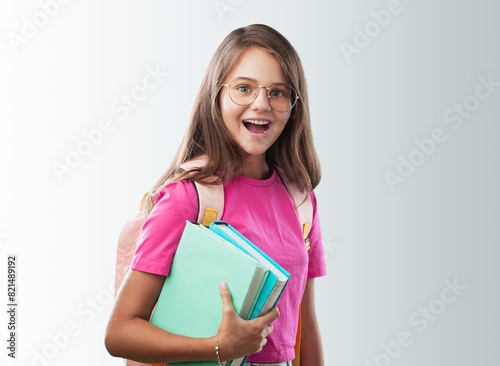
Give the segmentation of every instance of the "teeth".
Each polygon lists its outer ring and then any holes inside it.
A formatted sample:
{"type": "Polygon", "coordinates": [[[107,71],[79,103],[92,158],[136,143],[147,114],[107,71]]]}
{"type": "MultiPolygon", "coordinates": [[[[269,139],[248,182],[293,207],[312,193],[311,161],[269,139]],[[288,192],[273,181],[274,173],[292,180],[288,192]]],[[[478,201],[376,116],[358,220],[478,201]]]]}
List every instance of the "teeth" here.
{"type": "Polygon", "coordinates": [[[269,121],[259,120],[244,120],[244,122],[250,123],[258,125],[266,125],[270,123],[269,121]]]}

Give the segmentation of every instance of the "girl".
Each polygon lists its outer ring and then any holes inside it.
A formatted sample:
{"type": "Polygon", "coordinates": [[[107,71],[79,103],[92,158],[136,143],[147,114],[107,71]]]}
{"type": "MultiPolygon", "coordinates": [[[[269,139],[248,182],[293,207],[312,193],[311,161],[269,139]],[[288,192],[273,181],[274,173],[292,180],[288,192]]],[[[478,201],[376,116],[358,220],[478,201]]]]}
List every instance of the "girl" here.
{"type": "Polygon", "coordinates": [[[320,334],[315,312],[314,291],[314,278],[326,275],[319,220],[313,190],[319,182],[321,173],[311,134],[306,83],[300,59],[290,43],[277,31],[265,25],[251,25],[232,31],[217,49],[210,63],[197,97],[188,130],[172,164],[152,188],[142,204],[147,216],[138,239],[138,247],[129,272],[119,293],[107,330],[105,341],[109,354],[141,362],[156,363],[208,360],[223,361],[249,355],[248,364],[290,365],[295,358],[294,348],[300,312],[302,325],[300,351],[300,361],[303,366],[320,366],[324,364],[320,334]],[[186,220],[195,221],[198,214],[197,194],[192,181],[223,184],[225,201],[223,219],[259,246],[291,274],[291,279],[279,302],[279,308],[253,320],[243,320],[234,312],[229,291],[223,282],[220,287],[223,316],[216,335],[205,339],[189,338],[161,330],[148,322],[178,245],[186,220]],[[306,250],[300,223],[282,179],[290,181],[309,194],[313,205],[313,222],[309,236],[310,250],[306,250]],[[184,171],[178,166],[204,154],[208,160],[202,168],[184,171]],[[265,239],[258,234],[265,229],[265,239]],[[219,345],[217,353],[213,347],[219,345]]]}

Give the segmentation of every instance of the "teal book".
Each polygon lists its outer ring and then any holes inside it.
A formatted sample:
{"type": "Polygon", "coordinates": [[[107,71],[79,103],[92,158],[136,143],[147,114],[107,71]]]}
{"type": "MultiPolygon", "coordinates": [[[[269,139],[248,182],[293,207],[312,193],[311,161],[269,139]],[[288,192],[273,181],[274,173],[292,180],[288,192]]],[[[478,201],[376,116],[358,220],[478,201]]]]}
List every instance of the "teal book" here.
{"type": "MultiPolygon", "coordinates": [[[[228,223],[224,221],[215,221],[211,224],[209,229],[228,241],[247,254],[259,261],[262,265],[270,270],[270,272],[257,300],[252,312],[248,318],[251,319],[265,314],[271,310],[276,304],[281,296],[287,285],[291,276],[288,272],[257,246],[228,223]]],[[[233,365],[243,365],[248,356],[233,361],[233,365]]]]}
{"type": "MultiPolygon", "coordinates": [[[[168,276],[166,278],[151,319],[152,323],[170,332],[186,336],[200,338],[213,336],[217,334],[218,327],[222,318],[222,301],[219,291],[219,283],[225,280],[230,291],[235,311],[243,318],[247,318],[251,314],[262,289],[269,275],[270,271],[258,261],[202,225],[187,221],[168,276]]],[[[216,366],[218,362],[212,361],[196,362],[174,363],[171,365],[198,366],[216,366]]],[[[228,361],[225,365],[240,366],[244,362],[236,362],[228,361]]]]}
{"type": "Polygon", "coordinates": [[[239,248],[243,251],[257,260],[265,267],[269,269],[270,273],[256,303],[253,310],[248,318],[251,319],[266,314],[274,307],[281,296],[290,278],[290,274],[257,246],[228,223],[224,221],[215,221],[210,225],[210,229],[239,248]]]}

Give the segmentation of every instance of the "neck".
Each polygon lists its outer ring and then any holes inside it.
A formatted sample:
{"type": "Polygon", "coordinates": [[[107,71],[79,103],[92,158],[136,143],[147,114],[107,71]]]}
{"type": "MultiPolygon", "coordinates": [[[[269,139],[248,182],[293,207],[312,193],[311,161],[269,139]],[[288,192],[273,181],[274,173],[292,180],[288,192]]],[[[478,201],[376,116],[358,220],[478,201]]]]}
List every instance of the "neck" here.
{"type": "Polygon", "coordinates": [[[247,177],[255,179],[263,180],[269,178],[271,171],[268,165],[266,164],[264,155],[258,156],[247,156],[249,155],[243,157],[243,165],[242,174],[247,177]]]}

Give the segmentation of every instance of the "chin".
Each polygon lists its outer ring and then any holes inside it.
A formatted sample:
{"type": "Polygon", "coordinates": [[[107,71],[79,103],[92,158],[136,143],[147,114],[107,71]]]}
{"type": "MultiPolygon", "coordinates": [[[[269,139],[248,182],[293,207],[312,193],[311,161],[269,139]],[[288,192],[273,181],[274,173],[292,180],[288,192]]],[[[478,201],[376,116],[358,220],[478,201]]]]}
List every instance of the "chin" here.
{"type": "Polygon", "coordinates": [[[265,156],[267,149],[241,149],[243,157],[258,157],[265,156]]]}

